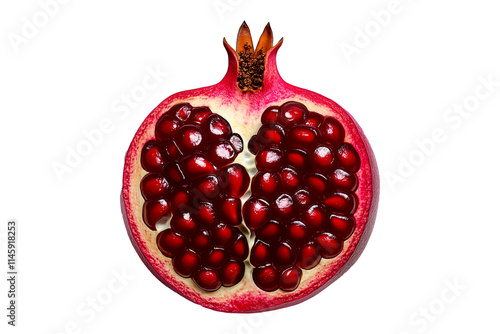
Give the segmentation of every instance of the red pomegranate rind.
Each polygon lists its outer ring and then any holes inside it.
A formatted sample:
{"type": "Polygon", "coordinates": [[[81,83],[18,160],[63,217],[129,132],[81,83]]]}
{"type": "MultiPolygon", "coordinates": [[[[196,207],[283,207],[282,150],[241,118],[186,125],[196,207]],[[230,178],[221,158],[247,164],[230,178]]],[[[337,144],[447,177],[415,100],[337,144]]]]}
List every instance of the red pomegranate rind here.
{"type": "MultiPolygon", "coordinates": [[[[238,56],[230,46],[224,43],[229,55],[229,69],[223,80],[216,85],[175,94],[163,101],[144,121],[134,137],[126,156],[123,178],[122,208],[128,233],[133,244],[145,264],[158,279],[182,296],[205,307],[224,312],[253,312],[270,310],[289,306],[303,301],[317,294],[333,282],[352,266],[365,247],[373,227],[377,209],[379,189],[378,171],[373,153],[360,127],[346,111],[333,101],[320,95],[288,84],[281,79],[276,66],[276,53],[281,45],[281,41],[266,54],[264,82],[262,88],[249,94],[244,93],[238,89],[236,82],[238,70],[238,56]],[[141,151],[147,142],[155,140],[155,126],[161,116],[173,106],[182,103],[190,103],[194,108],[203,106],[215,110],[230,123],[232,128],[242,136],[246,147],[252,135],[257,135],[263,110],[290,101],[299,102],[322,116],[331,116],[341,124],[345,131],[344,142],[351,144],[359,156],[360,166],[356,174],[359,183],[356,192],[358,199],[357,208],[354,214],[355,224],[354,230],[345,242],[341,253],[332,259],[322,261],[311,270],[303,270],[300,285],[294,291],[282,291],[279,280],[275,291],[270,293],[259,289],[253,281],[251,271],[247,271],[238,284],[228,287],[222,287],[214,292],[204,292],[189,278],[182,278],[174,271],[171,259],[163,255],[156,244],[157,232],[147,227],[142,218],[142,208],[144,200],[140,192],[140,181],[147,173],[141,165],[141,151]]],[[[237,159],[236,163],[243,163],[237,159]]]]}

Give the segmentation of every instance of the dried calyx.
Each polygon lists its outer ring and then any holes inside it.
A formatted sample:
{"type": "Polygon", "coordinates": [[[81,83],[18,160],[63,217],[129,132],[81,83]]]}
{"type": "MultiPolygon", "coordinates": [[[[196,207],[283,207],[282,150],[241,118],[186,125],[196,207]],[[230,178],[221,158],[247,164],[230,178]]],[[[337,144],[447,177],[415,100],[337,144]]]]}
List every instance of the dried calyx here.
{"type": "Polygon", "coordinates": [[[257,90],[263,86],[265,67],[265,62],[268,51],[273,47],[273,35],[269,23],[265,28],[260,38],[256,48],[254,49],[250,31],[246,23],[244,21],[238,33],[236,52],[238,56],[238,78],[237,80],[239,89],[245,92],[257,90]]]}

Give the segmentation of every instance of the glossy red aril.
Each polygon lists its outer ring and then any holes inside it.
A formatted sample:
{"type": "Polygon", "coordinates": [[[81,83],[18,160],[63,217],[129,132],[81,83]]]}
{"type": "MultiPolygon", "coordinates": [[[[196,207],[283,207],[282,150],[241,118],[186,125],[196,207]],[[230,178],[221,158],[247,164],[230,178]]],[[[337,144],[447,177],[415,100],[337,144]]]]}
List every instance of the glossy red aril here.
{"type": "Polygon", "coordinates": [[[327,223],[326,230],[341,238],[345,240],[350,237],[354,230],[356,225],[353,216],[341,216],[343,215],[332,214],[327,223]]]}
{"type": "Polygon", "coordinates": [[[258,229],[263,226],[268,222],[271,217],[271,208],[269,203],[263,199],[253,197],[246,201],[243,207],[243,215],[245,218],[245,223],[250,230],[254,230],[258,229]]]}
{"type": "Polygon", "coordinates": [[[313,268],[321,261],[320,246],[316,242],[312,241],[306,243],[301,247],[299,251],[297,264],[300,268],[308,270],[313,268]]]}
{"type": "Polygon", "coordinates": [[[160,199],[166,195],[170,187],[169,183],[163,175],[158,173],[150,173],[145,176],[141,181],[141,193],[145,200],[149,200],[160,199]]]}
{"type": "Polygon", "coordinates": [[[180,276],[185,277],[190,277],[198,269],[201,264],[201,260],[199,255],[195,252],[191,250],[185,250],[175,256],[173,260],[173,265],[176,271],[180,276]]]}
{"type": "Polygon", "coordinates": [[[238,164],[232,164],[222,169],[219,173],[220,185],[221,190],[225,193],[229,195],[235,196],[239,198],[246,192],[250,182],[250,178],[246,169],[242,165],[238,164]]]}
{"type": "Polygon", "coordinates": [[[283,235],[284,230],[284,226],[279,222],[275,220],[271,220],[264,226],[256,231],[256,237],[264,242],[273,243],[279,240],[283,235]]]}
{"type": "Polygon", "coordinates": [[[253,273],[253,279],[256,285],[261,289],[269,292],[277,290],[279,285],[279,274],[276,268],[270,264],[266,266],[261,266],[254,268],[253,273]]]}
{"type": "Polygon", "coordinates": [[[217,290],[221,287],[222,283],[219,271],[207,268],[203,268],[195,273],[193,276],[193,281],[203,290],[208,292],[212,292],[217,290]]]}
{"type": "Polygon", "coordinates": [[[215,310],[229,312],[254,312],[275,309],[295,304],[312,296],[334,281],[354,263],[366,244],[374,224],[379,192],[378,173],[373,153],[362,131],[350,114],[330,99],[286,83],[277,72],[276,55],[282,41],[273,46],[272,32],[268,24],[255,47],[248,28],[244,23],[238,35],[236,51],[223,41],[229,57],[228,72],[221,82],[215,85],[174,94],[162,102],[146,119],[137,132],[127,153],[124,170],[122,200],[127,229],[134,245],[146,265],[164,284],[196,303],[215,310]]]}
{"type": "Polygon", "coordinates": [[[255,175],[252,180],[252,184],[251,189],[254,194],[267,198],[274,198],[281,192],[282,188],[281,183],[281,179],[279,174],[275,172],[267,172],[263,171],[265,172],[260,172],[255,175]]]}
{"type": "Polygon", "coordinates": [[[194,235],[191,239],[191,248],[199,254],[201,254],[205,253],[209,251],[213,248],[213,243],[210,235],[208,231],[206,230],[200,230],[202,231],[198,231],[196,235],[194,235]]]}
{"type": "Polygon", "coordinates": [[[239,234],[236,238],[236,240],[228,247],[229,253],[232,259],[241,261],[245,260],[248,256],[249,254],[249,250],[248,243],[244,235],[243,234],[239,234]]]}
{"type": "Polygon", "coordinates": [[[284,269],[279,277],[279,288],[284,291],[294,291],[298,286],[301,280],[302,275],[302,271],[298,268],[296,266],[292,266],[292,267],[284,269]]]}
{"type": "Polygon", "coordinates": [[[241,209],[241,200],[233,196],[225,196],[220,199],[219,205],[220,216],[223,221],[232,226],[237,226],[242,222],[241,209]]]}
{"type": "Polygon", "coordinates": [[[327,232],[323,232],[318,234],[315,238],[316,241],[320,247],[320,251],[323,258],[328,258],[326,259],[332,258],[338,255],[342,251],[343,242],[340,238],[332,234],[327,232]]]}
{"type": "Polygon", "coordinates": [[[186,238],[172,229],[167,229],[160,232],[157,237],[157,242],[159,249],[164,255],[168,257],[173,258],[178,252],[186,247],[188,242],[186,238]]]}
{"type": "Polygon", "coordinates": [[[160,222],[164,221],[170,217],[170,207],[169,202],[164,199],[157,200],[147,201],[144,204],[142,211],[143,211],[143,219],[145,224],[152,230],[156,230],[156,224],[160,222]]]}
{"type": "Polygon", "coordinates": [[[241,281],[243,277],[245,272],[245,268],[243,262],[229,261],[219,270],[221,277],[223,286],[228,287],[234,286],[241,281]]]}

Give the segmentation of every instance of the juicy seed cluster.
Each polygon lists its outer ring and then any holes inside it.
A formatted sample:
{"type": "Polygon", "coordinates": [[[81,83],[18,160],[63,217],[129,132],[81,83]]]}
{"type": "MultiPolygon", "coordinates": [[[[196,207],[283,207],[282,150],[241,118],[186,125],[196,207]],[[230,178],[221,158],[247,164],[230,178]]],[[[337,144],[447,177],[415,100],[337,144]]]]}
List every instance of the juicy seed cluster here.
{"type": "Polygon", "coordinates": [[[351,236],[355,228],[354,214],[357,207],[356,191],[358,184],[356,173],[360,167],[360,158],[354,147],[344,141],[345,133],[343,127],[335,118],[310,111],[301,103],[287,102],[282,105],[267,108],[261,116],[262,127],[249,141],[248,148],[255,156],[258,172],[252,181],[251,187],[252,195],[243,207],[243,218],[248,228],[255,232],[256,240],[250,252],[250,261],[254,268],[252,274],[255,284],[264,291],[273,291],[279,289],[286,291],[293,291],[299,286],[302,276],[302,270],[309,270],[318,265],[322,258],[333,259],[342,252],[344,242],[351,236]]]}
{"type": "Polygon", "coordinates": [[[141,152],[141,165],[148,173],[141,181],[141,192],[145,202],[143,206],[143,221],[152,230],[156,230],[159,224],[169,223],[169,227],[161,231],[157,237],[157,245],[162,254],[172,259],[174,269],[180,276],[192,279],[198,287],[206,291],[215,291],[222,286],[230,287],[236,284],[243,278],[245,267],[243,261],[248,257],[249,247],[246,238],[237,227],[242,223],[241,206],[241,198],[249,186],[250,178],[245,168],[238,164],[231,164],[243,149],[243,141],[239,135],[233,133],[230,125],[224,118],[205,107],[194,107],[186,103],[173,106],[158,120],[155,130],[156,140],[147,141],[141,152]]]}

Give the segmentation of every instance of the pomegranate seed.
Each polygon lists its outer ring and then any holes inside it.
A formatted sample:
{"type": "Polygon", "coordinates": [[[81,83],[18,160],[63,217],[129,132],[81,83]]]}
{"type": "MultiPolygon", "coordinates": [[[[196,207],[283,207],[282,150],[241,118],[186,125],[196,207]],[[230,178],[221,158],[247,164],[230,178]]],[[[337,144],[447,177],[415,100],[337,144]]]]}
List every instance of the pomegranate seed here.
{"type": "Polygon", "coordinates": [[[337,189],[342,191],[353,192],[357,189],[358,185],[358,180],[356,175],[352,174],[341,169],[336,169],[330,175],[332,182],[337,189]]]}
{"type": "Polygon", "coordinates": [[[159,199],[165,196],[170,187],[168,181],[161,174],[155,173],[150,173],[143,177],[141,181],[140,187],[142,195],[145,200],[150,200],[159,199]]]}
{"type": "Polygon", "coordinates": [[[224,168],[219,172],[220,186],[221,190],[227,194],[237,197],[241,197],[247,190],[250,182],[250,178],[246,169],[246,168],[239,164],[233,164],[224,168]]]}
{"type": "Polygon", "coordinates": [[[341,253],[343,246],[343,241],[339,238],[332,234],[327,232],[324,232],[319,234],[314,238],[320,247],[320,252],[323,258],[329,259],[335,257],[341,253]]]}
{"type": "Polygon", "coordinates": [[[326,210],[322,206],[315,204],[310,206],[307,210],[302,212],[302,220],[310,230],[314,231],[324,230],[323,229],[326,222],[327,218],[326,210]]]}
{"type": "Polygon", "coordinates": [[[271,212],[269,203],[262,199],[256,197],[252,197],[248,200],[247,200],[243,206],[243,217],[245,221],[247,227],[251,230],[256,230],[260,228],[266,224],[270,220],[271,212]]]}
{"type": "Polygon", "coordinates": [[[143,206],[143,219],[146,225],[152,230],[156,230],[156,225],[157,223],[166,221],[170,216],[170,206],[169,202],[164,199],[160,199],[158,200],[146,201],[143,206]]]}
{"type": "Polygon", "coordinates": [[[193,122],[200,125],[212,114],[211,110],[207,107],[195,107],[194,109],[193,107],[191,114],[191,118],[193,122]]]}
{"type": "Polygon", "coordinates": [[[189,191],[187,187],[174,187],[170,195],[170,199],[172,207],[172,211],[175,212],[184,212],[188,211],[189,208],[190,210],[190,203],[192,195],[190,191],[189,191]]]}
{"type": "Polygon", "coordinates": [[[181,123],[177,119],[167,114],[163,114],[156,125],[155,132],[155,136],[157,140],[163,141],[173,139],[177,131],[181,127],[181,123]]]}
{"type": "Polygon", "coordinates": [[[285,136],[285,132],[282,126],[278,124],[274,123],[270,123],[262,126],[257,133],[257,137],[262,146],[278,145],[282,144],[285,136]]]}
{"type": "Polygon", "coordinates": [[[219,167],[227,165],[234,161],[236,157],[237,153],[232,145],[229,141],[223,140],[224,141],[219,141],[212,144],[208,147],[207,151],[207,155],[209,159],[219,167]]]}
{"type": "Polygon", "coordinates": [[[310,241],[302,247],[298,253],[297,266],[303,269],[308,270],[313,268],[321,261],[320,246],[316,242],[310,241]]]}
{"type": "Polygon", "coordinates": [[[334,168],[336,161],[335,156],[335,152],[333,148],[327,145],[318,145],[310,155],[310,162],[312,167],[323,173],[331,170],[334,168]]]}
{"type": "Polygon", "coordinates": [[[192,236],[198,232],[198,228],[192,217],[190,213],[186,212],[181,214],[174,214],[170,223],[172,229],[181,234],[185,236],[192,236]]]}
{"type": "Polygon", "coordinates": [[[311,205],[314,200],[315,200],[313,195],[306,189],[300,189],[295,192],[295,193],[293,197],[294,202],[298,205],[299,209],[303,209],[311,205]]]}
{"type": "Polygon", "coordinates": [[[224,249],[220,248],[215,248],[203,256],[202,261],[203,265],[215,269],[219,269],[227,262],[228,258],[228,256],[224,249]]]}
{"type": "Polygon", "coordinates": [[[323,201],[324,205],[334,212],[344,214],[352,214],[356,211],[357,205],[357,199],[355,195],[343,193],[335,193],[323,201]]]}
{"type": "Polygon", "coordinates": [[[269,171],[273,171],[278,169],[282,165],[283,161],[282,150],[272,147],[270,148],[265,148],[259,151],[256,156],[255,160],[257,169],[260,171],[264,170],[269,171]]]}
{"type": "Polygon", "coordinates": [[[284,242],[275,246],[274,251],[273,262],[277,267],[286,266],[293,264],[296,260],[296,251],[292,246],[285,242],[284,242]]]}
{"type": "Polygon", "coordinates": [[[253,269],[252,276],[255,283],[262,290],[270,292],[278,289],[278,278],[279,274],[275,267],[271,265],[265,266],[260,266],[253,269]]]}
{"type": "Polygon", "coordinates": [[[355,227],[355,222],[354,217],[350,216],[341,216],[333,213],[328,221],[325,229],[335,235],[345,240],[351,236],[354,231],[355,227]]]}
{"type": "Polygon", "coordinates": [[[216,198],[220,194],[219,183],[219,179],[214,175],[208,175],[197,179],[193,184],[193,193],[196,198],[197,196],[203,200],[212,200],[216,198]]]}
{"type": "Polygon", "coordinates": [[[243,261],[244,260],[248,257],[249,253],[249,248],[248,243],[244,235],[240,233],[236,238],[235,242],[228,248],[229,253],[232,259],[243,261]]]}
{"type": "Polygon", "coordinates": [[[223,286],[230,287],[235,285],[240,282],[244,275],[245,269],[243,262],[229,261],[219,270],[222,281],[223,286]]]}
{"type": "Polygon", "coordinates": [[[259,266],[267,264],[271,262],[271,257],[272,255],[271,250],[271,246],[268,244],[260,240],[257,240],[252,248],[250,256],[250,261],[253,266],[259,266]]]}
{"type": "Polygon", "coordinates": [[[327,178],[323,175],[319,173],[311,173],[304,176],[304,183],[306,187],[307,187],[313,192],[318,195],[324,195],[327,191],[329,187],[329,183],[327,178]]]}
{"type": "Polygon", "coordinates": [[[229,139],[230,142],[233,147],[237,153],[241,153],[243,151],[244,147],[243,140],[239,134],[233,134],[229,139]]]}
{"type": "Polygon", "coordinates": [[[202,127],[203,132],[209,142],[215,141],[219,139],[229,139],[232,133],[232,130],[230,124],[224,118],[217,114],[212,114],[207,118],[202,127]]]}
{"type": "Polygon", "coordinates": [[[187,179],[192,179],[209,174],[216,172],[216,168],[214,164],[212,164],[206,156],[202,154],[193,154],[184,158],[180,162],[181,169],[187,179]]]}
{"type": "Polygon", "coordinates": [[[187,246],[187,240],[181,235],[177,233],[171,229],[167,229],[160,232],[157,237],[157,244],[160,251],[166,256],[172,258],[181,250],[187,246]]]}
{"type": "Polygon", "coordinates": [[[280,110],[278,114],[278,118],[281,123],[286,127],[290,127],[296,124],[303,123],[308,113],[307,108],[303,104],[296,102],[291,101],[285,103],[281,105],[280,110]]]}
{"type": "Polygon", "coordinates": [[[278,117],[279,107],[275,106],[271,106],[266,109],[261,116],[261,123],[263,124],[272,123],[270,122],[275,123],[278,121],[278,117]]]}
{"type": "Polygon", "coordinates": [[[279,278],[279,288],[284,291],[288,292],[293,291],[298,287],[301,280],[302,272],[300,269],[295,266],[292,266],[283,270],[279,278]]]}
{"type": "Polygon", "coordinates": [[[163,141],[160,145],[160,150],[164,157],[167,162],[179,160],[183,155],[183,153],[178,146],[174,140],[166,140],[168,141],[163,141]]]}
{"type": "Polygon", "coordinates": [[[261,240],[270,244],[272,244],[278,241],[284,234],[284,225],[274,220],[270,220],[269,223],[264,226],[256,231],[256,237],[261,240]]]}
{"type": "Polygon", "coordinates": [[[350,172],[355,173],[359,170],[361,162],[358,154],[352,145],[347,143],[343,143],[338,149],[339,165],[344,169],[350,172]]]}
{"type": "Polygon", "coordinates": [[[192,279],[196,284],[200,288],[208,292],[213,292],[217,290],[221,287],[222,283],[220,275],[217,271],[207,268],[199,270],[193,275],[192,279]]]}
{"type": "Polygon", "coordinates": [[[296,213],[296,209],[294,205],[292,197],[288,194],[281,194],[275,201],[273,205],[273,209],[274,215],[283,221],[289,220],[295,217],[296,213]]]}
{"type": "Polygon", "coordinates": [[[289,145],[295,147],[306,149],[309,149],[316,143],[318,136],[316,129],[306,125],[296,125],[289,130],[289,145]]]}
{"type": "Polygon", "coordinates": [[[286,235],[288,239],[293,245],[297,246],[301,246],[307,242],[312,234],[308,227],[302,222],[300,221],[295,221],[290,224],[287,227],[286,235]]]}
{"type": "Polygon", "coordinates": [[[218,219],[215,208],[214,209],[214,204],[209,202],[200,202],[196,211],[197,211],[195,215],[196,219],[196,222],[205,227],[210,229],[211,228],[216,226],[218,222],[218,219]]]}
{"type": "Polygon", "coordinates": [[[184,125],[179,129],[175,138],[175,142],[179,148],[184,154],[188,154],[193,152],[197,150],[200,150],[203,145],[203,138],[201,130],[198,126],[194,125],[184,125]]]}
{"type": "Polygon", "coordinates": [[[312,127],[317,128],[320,126],[324,119],[324,118],[321,114],[314,112],[309,112],[309,113],[306,117],[304,124],[312,127]]]}
{"type": "Polygon", "coordinates": [[[181,276],[186,278],[191,277],[194,272],[198,269],[201,263],[201,258],[197,253],[192,250],[187,249],[183,251],[176,255],[173,259],[173,266],[175,271],[181,276]]]}
{"type": "Polygon", "coordinates": [[[205,253],[211,249],[212,249],[213,245],[209,232],[205,230],[200,230],[191,238],[191,242],[190,247],[194,250],[199,254],[201,254],[205,253]]]}
{"type": "Polygon", "coordinates": [[[248,143],[248,148],[251,153],[255,155],[259,150],[263,148],[263,146],[259,141],[257,135],[253,135],[250,139],[248,143]]]}
{"type": "Polygon", "coordinates": [[[270,199],[274,199],[282,190],[281,181],[280,177],[277,173],[271,172],[259,172],[252,178],[252,184],[251,189],[253,194],[258,196],[265,197],[270,199]]]}
{"type": "Polygon", "coordinates": [[[174,162],[171,162],[166,165],[164,169],[164,174],[167,179],[174,184],[180,183],[184,181],[185,179],[184,175],[181,170],[180,165],[174,162]]]}
{"type": "Polygon", "coordinates": [[[221,220],[229,225],[234,226],[240,225],[242,221],[241,210],[241,200],[233,196],[223,196],[219,202],[218,200],[219,209],[221,220]]]}
{"type": "Polygon", "coordinates": [[[162,172],[164,164],[157,141],[152,140],[147,142],[144,146],[141,153],[141,164],[144,169],[149,172],[162,172]]]}
{"type": "Polygon", "coordinates": [[[229,244],[234,240],[237,235],[236,231],[233,228],[226,225],[222,223],[221,223],[213,230],[212,235],[213,241],[216,246],[225,246],[229,244]]]}
{"type": "Polygon", "coordinates": [[[281,170],[280,175],[283,191],[289,192],[293,192],[298,188],[300,187],[300,178],[297,172],[297,171],[290,167],[286,167],[281,170]]]}
{"type": "Polygon", "coordinates": [[[293,167],[297,170],[302,171],[306,170],[308,168],[308,164],[307,153],[303,150],[298,149],[294,149],[286,152],[286,161],[293,167]]]}
{"type": "Polygon", "coordinates": [[[172,116],[183,122],[187,121],[189,117],[191,114],[192,109],[191,105],[187,103],[182,103],[184,104],[179,104],[175,105],[168,110],[167,114],[172,116]]]}
{"type": "Polygon", "coordinates": [[[339,122],[335,119],[330,116],[325,118],[320,127],[321,138],[333,146],[336,147],[341,144],[344,139],[345,133],[343,128],[339,122]]]}

